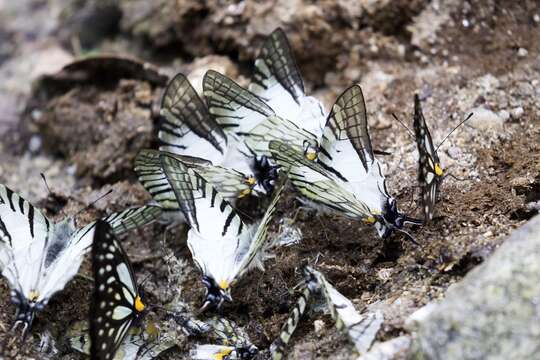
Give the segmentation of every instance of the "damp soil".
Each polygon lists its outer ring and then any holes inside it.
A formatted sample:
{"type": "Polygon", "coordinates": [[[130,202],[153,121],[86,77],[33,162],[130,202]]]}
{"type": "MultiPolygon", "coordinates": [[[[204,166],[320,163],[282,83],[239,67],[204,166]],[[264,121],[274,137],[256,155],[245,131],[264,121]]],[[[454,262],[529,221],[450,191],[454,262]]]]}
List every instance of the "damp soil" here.
{"type": "MultiPolygon", "coordinates": [[[[232,290],[233,304],[226,304],[221,313],[245,328],[260,350],[268,349],[298,297],[303,265],[309,264],[319,269],[338,290],[353,301],[358,309],[380,309],[386,319],[376,338],[384,341],[406,333],[405,319],[419,307],[444,296],[446,289],[487,258],[513,230],[538,213],[540,197],[540,53],[540,6],[531,0],[521,3],[482,0],[474,3],[450,1],[436,13],[444,19],[431,40],[418,35],[433,4],[425,1],[398,2],[396,9],[382,1],[358,8],[336,1],[318,5],[306,1],[276,2],[275,7],[248,1],[222,6],[212,2],[202,5],[198,1],[116,2],[110,7],[74,4],[59,12],[34,0],[27,0],[23,6],[6,9],[0,16],[9,20],[1,31],[6,37],[21,39],[15,52],[0,44],[0,74],[8,85],[1,89],[13,101],[1,126],[0,180],[58,219],[62,211],[71,214],[110,189],[116,190],[79,217],[82,224],[102,215],[149,200],[130,167],[139,149],[156,146],[155,128],[161,93],[168,76],[180,70],[190,73],[195,84],[208,67],[239,74],[244,84],[263,34],[280,25],[289,35],[308,89],[323,100],[328,110],[338,93],[357,81],[363,86],[374,148],[390,153],[379,157],[384,166],[390,192],[397,198],[400,209],[412,216],[420,216],[418,187],[416,181],[417,154],[414,141],[390,114],[395,113],[405,124],[412,124],[412,95],[418,91],[424,100],[424,114],[437,144],[470,111],[481,107],[490,111],[495,117],[477,119],[461,127],[438,151],[448,174],[442,187],[435,219],[426,226],[407,229],[420,245],[413,244],[397,233],[381,241],[373,228],[351,220],[302,208],[291,187],[280,203],[269,235],[275,237],[283,230],[282,219],[293,219],[303,236],[301,243],[275,249],[274,257],[265,263],[266,272],[253,271],[232,290]],[[53,43],[72,57],[95,52],[103,57],[29,78],[17,71],[17,57],[31,54],[32,46],[45,49],[53,43]],[[107,28],[88,40],[88,29],[96,14],[107,17],[107,28]],[[55,194],[48,195],[38,175],[44,171],[55,194]],[[23,22],[33,14],[35,25],[23,22]],[[44,28],[43,35],[28,36],[44,28]],[[182,2],[182,11],[172,11],[182,2]]],[[[86,319],[92,286],[88,258],[77,277],[38,314],[24,346],[19,344],[10,330],[15,311],[6,281],[0,279],[0,341],[6,358],[84,359],[67,346],[65,330],[77,321],[86,319]]],[[[185,228],[166,229],[156,224],[121,237],[139,279],[144,279],[149,302],[163,305],[173,297],[167,283],[167,257],[170,251],[187,263],[179,289],[186,303],[197,310],[204,292],[185,242],[185,228]]],[[[330,317],[317,311],[308,311],[292,340],[289,359],[354,359],[351,345],[333,327],[330,317]],[[315,331],[314,321],[323,320],[324,326],[315,331]]],[[[200,339],[191,338],[160,358],[169,359],[187,358],[190,347],[200,339]]],[[[151,316],[158,322],[164,316],[158,313],[151,316]]],[[[268,352],[263,350],[258,358],[267,358],[268,352]]],[[[41,52],[46,63],[48,52],[41,52]]]]}

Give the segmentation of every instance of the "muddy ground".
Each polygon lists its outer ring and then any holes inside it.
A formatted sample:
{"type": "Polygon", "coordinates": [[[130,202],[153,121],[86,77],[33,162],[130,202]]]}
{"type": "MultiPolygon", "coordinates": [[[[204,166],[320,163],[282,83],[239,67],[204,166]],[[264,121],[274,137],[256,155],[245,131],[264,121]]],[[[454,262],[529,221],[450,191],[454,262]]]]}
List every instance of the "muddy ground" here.
{"type": "MultiPolygon", "coordinates": [[[[419,216],[416,176],[417,148],[405,129],[392,119],[392,113],[411,125],[413,92],[425,97],[424,112],[436,144],[471,111],[477,114],[438,150],[444,167],[459,179],[445,178],[435,220],[427,226],[410,230],[421,246],[416,246],[397,234],[382,242],[371,228],[342,218],[300,210],[295,222],[304,236],[300,244],[279,248],[266,265],[266,272],[252,272],[233,291],[234,303],[226,305],[222,313],[245,327],[258,348],[267,350],[296,299],[302,264],[314,264],[359,308],[381,309],[386,319],[377,339],[387,340],[407,332],[403,321],[418,307],[444,296],[445,290],[490,255],[507,235],[538,212],[540,195],[540,3],[533,1],[372,1],[325,1],[320,4],[302,0],[257,2],[184,1],[48,1],[28,0],[15,3],[0,2],[0,56],[1,122],[0,180],[58,219],[61,208],[70,215],[112,187],[116,191],[79,217],[81,223],[131,205],[143,204],[149,198],[131,170],[133,158],[141,148],[156,146],[155,128],[160,97],[168,76],[183,70],[198,87],[207,68],[220,70],[246,84],[262,37],[280,25],[288,34],[309,92],[322,99],[328,110],[338,94],[353,83],[361,83],[366,98],[374,147],[392,154],[382,157],[391,192],[404,212],[419,216]],[[38,173],[45,172],[55,196],[48,195],[38,173]],[[99,57],[60,69],[79,57],[92,55],[99,57]],[[106,54],[115,54],[115,58],[98,58],[106,54]]],[[[170,251],[187,262],[181,288],[185,301],[196,309],[204,293],[184,240],[184,229],[174,229],[163,238],[163,226],[153,225],[125,236],[124,243],[140,280],[151,274],[145,286],[151,301],[162,304],[173,297],[167,286],[166,254],[170,251]]],[[[13,345],[5,353],[6,358],[84,358],[67,347],[64,331],[76,321],[86,318],[92,283],[85,276],[74,279],[37,317],[25,347],[13,345]],[[43,333],[53,334],[44,353],[38,353],[43,333]]],[[[353,358],[351,345],[333,327],[329,316],[310,311],[292,340],[290,359],[353,358]],[[325,326],[315,333],[314,320],[323,319],[325,326]]],[[[10,337],[9,328],[14,316],[6,281],[0,279],[0,343],[10,337]]],[[[286,219],[295,217],[299,204],[291,190],[279,205],[271,236],[279,234],[286,219]]],[[[196,339],[191,339],[162,358],[184,358],[196,339]]],[[[80,274],[89,276],[89,265],[86,261],[80,274]]]]}

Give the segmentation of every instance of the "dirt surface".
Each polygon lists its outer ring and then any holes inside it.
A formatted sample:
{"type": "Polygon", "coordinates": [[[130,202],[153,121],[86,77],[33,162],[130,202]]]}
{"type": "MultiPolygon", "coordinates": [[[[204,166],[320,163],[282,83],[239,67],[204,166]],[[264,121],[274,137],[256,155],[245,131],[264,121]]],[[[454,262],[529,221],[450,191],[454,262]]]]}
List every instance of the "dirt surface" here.
{"type": "MultiPolygon", "coordinates": [[[[197,87],[205,70],[215,68],[245,83],[264,35],[280,25],[288,33],[308,89],[329,108],[339,93],[355,82],[361,83],[366,99],[374,148],[392,153],[378,158],[384,165],[390,191],[404,212],[419,216],[416,176],[417,156],[415,142],[390,114],[395,113],[404,123],[411,124],[414,91],[426,99],[422,106],[434,140],[437,144],[470,112],[477,114],[438,150],[444,167],[457,178],[445,178],[435,220],[425,227],[410,230],[421,246],[416,246],[397,234],[382,242],[373,229],[343,218],[301,210],[292,189],[279,204],[271,235],[275,236],[283,230],[279,219],[294,218],[304,237],[298,245],[278,248],[263,273],[256,271],[243,279],[233,291],[234,304],[226,304],[222,313],[245,327],[254,343],[262,350],[268,349],[297,298],[302,264],[313,264],[360,309],[381,309],[386,319],[377,339],[387,340],[405,333],[404,320],[420,306],[444,296],[445,290],[490,255],[507,234],[538,212],[540,197],[540,7],[536,1],[430,1],[340,1],[325,1],[320,5],[303,0],[259,2],[245,1],[225,5],[217,1],[148,1],[71,2],[26,0],[16,4],[0,3],[0,52],[1,125],[0,180],[37,205],[45,207],[49,215],[60,217],[60,208],[70,215],[113,187],[116,191],[81,216],[81,222],[149,200],[131,170],[132,159],[141,148],[154,147],[158,106],[167,75],[184,70],[197,87]],[[111,58],[102,58],[59,71],[74,58],[85,55],[118,54],[111,58]],[[45,172],[56,197],[48,197],[38,173],[45,172]]],[[[183,229],[173,229],[164,237],[164,227],[154,225],[126,236],[123,241],[140,280],[151,275],[145,286],[151,302],[163,305],[173,297],[167,285],[167,255],[171,251],[186,263],[181,283],[183,299],[195,309],[200,305],[203,289],[185,242],[183,229]]],[[[68,348],[64,334],[67,326],[86,317],[92,285],[89,280],[78,276],[38,314],[24,348],[12,343],[5,357],[78,359],[83,357],[68,348]],[[55,342],[40,353],[40,341],[49,331],[55,342]]],[[[293,337],[290,359],[353,358],[351,345],[334,329],[329,316],[310,311],[293,337]],[[315,333],[314,320],[323,319],[325,326],[315,333]]],[[[10,304],[7,283],[0,279],[0,345],[9,340],[15,308],[10,304]]],[[[186,358],[188,349],[199,339],[192,339],[162,358],[186,358]]],[[[89,277],[89,264],[85,262],[80,273],[89,277]]]]}

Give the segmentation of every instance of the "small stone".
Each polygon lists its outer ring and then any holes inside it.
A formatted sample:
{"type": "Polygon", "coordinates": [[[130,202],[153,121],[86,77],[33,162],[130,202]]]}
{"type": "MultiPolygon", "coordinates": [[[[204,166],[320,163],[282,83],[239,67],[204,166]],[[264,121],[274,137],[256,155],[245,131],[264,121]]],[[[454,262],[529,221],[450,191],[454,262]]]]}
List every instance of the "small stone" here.
{"type": "Polygon", "coordinates": [[[533,19],[536,23],[540,22],[540,15],[538,14],[534,14],[533,19]]]}
{"type": "Polygon", "coordinates": [[[38,135],[33,135],[30,139],[28,146],[29,147],[29,151],[34,154],[38,152],[41,148],[42,144],[42,140],[40,136],[38,135]]]}
{"type": "Polygon", "coordinates": [[[519,48],[517,53],[518,55],[518,57],[526,57],[528,55],[528,51],[524,48],[519,48]]]}
{"type": "Polygon", "coordinates": [[[470,126],[476,129],[482,130],[493,129],[502,129],[504,123],[504,119],[496,113],[490,110],[483,107],[479,107],[471,110],[468,113],[472,112],[473,114],[471,118],[468,122],[470,126]]]}
{"type": "Polygon", "coordinates": [[[317,335],[321,335],[324,332],[325,328],[325,322],[319,319],[314,321],[314,330],[317,335]]]}
{"type": "Polygon", "coordinates": [[[501,110],[502,111],[499,111],[498,115],[504,120],[502,121],[507,121],[510,117],[510,113],[506,110],[501,110]]]}
{"type": "Polygon", "coordinates": [[[519,106],[521,107],[517,107],[511,110],[510,114],[513,119],[516,120],[520,118],[523,115],[524,111],[523,107],[519,106]]]}

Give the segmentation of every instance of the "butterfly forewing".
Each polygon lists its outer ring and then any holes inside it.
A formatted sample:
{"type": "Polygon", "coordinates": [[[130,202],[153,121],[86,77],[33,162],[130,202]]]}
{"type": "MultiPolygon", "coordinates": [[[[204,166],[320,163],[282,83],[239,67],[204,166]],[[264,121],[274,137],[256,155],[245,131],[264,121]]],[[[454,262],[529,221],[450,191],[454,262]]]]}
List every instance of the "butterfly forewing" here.
{"type": "Polygon", "coordinates": [[[113,229],[113,231],[117,236],[131,230],[145,226],[159,219],[162,214],[162,209],[160,206],[152,205],[146,205],[139,207],[134,207],[126,209],[122,211],[116,212],[109,215],[103,219],[108,222],[113,229]]]}
{"type": "Polygon", "coordinates": [[[316,136],[300,127],[293,122],[289,120],[275,116],[271,116],[264,120],[247,134],[245,136],[245,144],[258,156],[271,156],[268,146],[269,142],[273,140],[277,140],[301,146],[307,141],[314,144],[317,140],[316,136]]]}
{"type": "Polygon", "coordinates": [[[128,258],[114,234],[113,229],[105,222],[100,220],[96,222],[92,252],[92,262],[95,286],[90,311],[91,359],[113,359],[115,353],[134,321],[140,316],[144,308],[139,296],[132,268],[128,258]]]}
{"type": "Polygon", "coordinates": [[[259,55],[255,62],[255,70],[250,88],[255,93],[265,99],[274,110],[281,109],[290,111],[299,106],[301,97],[304,97],[304,87],[301,75],[293,57],[289,43],[283,30],[278,28],[271,34],[268,37],[264,43],[259,55]]]}
{"type": "Polygon", "coordinates": [[[210,112],[219,124],[225,131],[241,135],[249,131],[260,122],[266,118],[275,114],[273,110],[266,104],[264,100],[248,90],[243,88],[232,80],[225,76],[214,71],[210,70],[205,75],[203,81],[204,93],[210,112]]]}
{"type": "Polygon", "coordinates": [[[204,103],[183,74],[179,73],[171,80],[166,89],[162,100],[161,109],[162,120],[159,126],[158,137],[161,142],[160,150],[171,152],[176,154],[192,156],[202,154],[213,163],[220,162],[226,150],[227,144],[227,138],[222,129],[210,115],[204,103]]]}
{"type": "Polygon", "coordinates": [[[359,86],[355,85],[346,90],[336,101],[329,116],[323,135],[319,157],[319,161],[343,180],[348,181],[360,181],[367,173],[374,159],[366,119],[366,112],[363,95],[359,86]]]}
{"type": "Polygon", "coordinates": [[[295,188],[308,200],[316,205],[320,205],[323,210],[337,211],[353,218],[370,216],[371,213],[369,207],[364,203],[357,199],[355,195],[342,186],[343,182],[330,170],[326,169],[322,164],[306,159],[302,150],[297,147],[292,147],[284,143],[277,141],[271,141],[269,147],[274,160],[286,171],[288,171],[288,176],[295,188]]]}
{"type": "Polygon", "coordinates": [[[421,187],[424,217],[426,221],[432,219],[438,190],[442,177],[436,173],[436,167],[439,163],[439,159],[436,151],[433,145],[432,139],[424,117],[422,111],[419,97],[415,94],[415,108],[413,125],[419,154],[419,162],[418,179],[421,187]]]}

